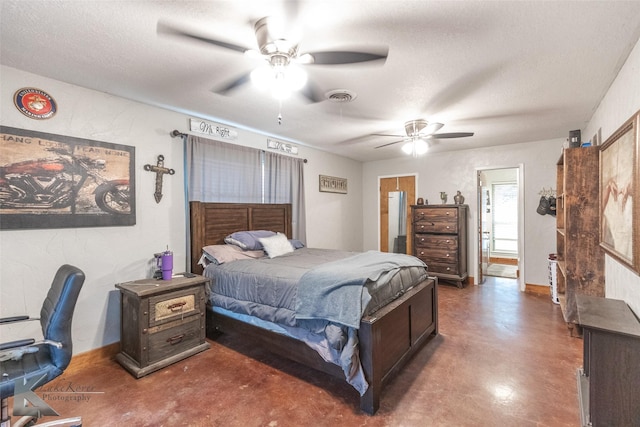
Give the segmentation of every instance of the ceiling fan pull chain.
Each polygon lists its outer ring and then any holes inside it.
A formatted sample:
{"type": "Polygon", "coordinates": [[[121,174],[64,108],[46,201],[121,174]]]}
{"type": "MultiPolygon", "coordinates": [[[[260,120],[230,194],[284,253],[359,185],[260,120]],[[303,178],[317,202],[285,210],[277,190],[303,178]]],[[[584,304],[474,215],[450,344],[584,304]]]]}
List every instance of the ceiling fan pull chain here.
{"type": "Polygon", "coordinates": [[[278,124],[281,125],[282,123],[282,116],[281,112],[282,108],[282,100],[279,100],[279,109],[278,120],[278,124]]]}

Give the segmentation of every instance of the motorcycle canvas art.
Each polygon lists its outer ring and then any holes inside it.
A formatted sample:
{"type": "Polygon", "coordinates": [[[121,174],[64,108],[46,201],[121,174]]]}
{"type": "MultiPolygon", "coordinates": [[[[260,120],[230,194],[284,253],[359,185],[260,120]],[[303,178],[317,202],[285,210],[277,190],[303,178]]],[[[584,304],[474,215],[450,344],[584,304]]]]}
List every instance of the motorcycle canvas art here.
{"type": "Polygon", "coordinates": [[[0,126],[0,228],[45,228],[126,225],[135,225],[135,211],[133,178],[134,156],[133,147],[9,128],[0,126]]]}

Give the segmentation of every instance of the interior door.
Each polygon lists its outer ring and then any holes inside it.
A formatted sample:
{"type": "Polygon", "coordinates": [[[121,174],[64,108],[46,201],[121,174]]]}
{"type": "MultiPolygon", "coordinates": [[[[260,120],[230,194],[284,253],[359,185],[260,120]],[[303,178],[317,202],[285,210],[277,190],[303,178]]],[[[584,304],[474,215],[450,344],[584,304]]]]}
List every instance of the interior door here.
{"type": "Polygon", "coordinates": [[[394,240],[390,239],[391,234],[396,232],[398,228],[396,222],[399,221],[403,224],[404,232],[404,236],[400,235],[399,237],[404,240],[404,245],[397,245],[397,247],[406,248],[403,253],[412,254],[411,223],[411,212],[410,205],[415,203],[415,176],[408,176],[385,178],[380,178],[380,207],[379,211],[380,225],[380,237],[379,241],[380,251],[385,252],[393,252],[395,246],[389,242],[394,240]],[[402,199],[404,221],[399,220],[395,214],[395,210],[390,214],[390,206],[395,205],[389,201],[402,199]],[[390,218],[394,219],[394,224],[390,224],[390,218]]]}

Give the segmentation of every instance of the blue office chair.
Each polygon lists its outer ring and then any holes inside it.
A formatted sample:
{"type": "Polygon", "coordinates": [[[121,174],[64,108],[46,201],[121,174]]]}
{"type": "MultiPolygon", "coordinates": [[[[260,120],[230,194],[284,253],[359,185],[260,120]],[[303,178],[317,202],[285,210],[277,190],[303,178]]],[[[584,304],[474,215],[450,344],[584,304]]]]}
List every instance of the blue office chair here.
{"type": "MultiPolygon", "coordinates": [[[[33,339],[26,339],[0,344],[0,366],[1,370],[0,387],[1,407],[0,427],[9,427],[11,422],[8,407],[8,400],[18,389],[20,397],[25,391],[29,392],[47,383],[63,373],[69,364],[72,356],[72,348],[71,327],[74,310],[78,296],[85,279],[84,273],[76,267],[69,265],[63,265],[57,271],[40,313],[40,321],[44,339],[40,341],[33,339]]],[[[47,405],[36,406],[28,397],[38,396],[34,393],[26,394],[31,405],[24,405],[16,415],[26,415],[14,424],[14,427],[33,424],[40,417],[46,415],[58,415],[47,405]]],[[[72,424],[78,426],[82,425],[81,418],[61,419],[40,425],[43,426],[72,424]]],[[[8,318],[0,318],[0,326],[30,320],[39,320],[24,316],[16,316],[8,318]]]]}

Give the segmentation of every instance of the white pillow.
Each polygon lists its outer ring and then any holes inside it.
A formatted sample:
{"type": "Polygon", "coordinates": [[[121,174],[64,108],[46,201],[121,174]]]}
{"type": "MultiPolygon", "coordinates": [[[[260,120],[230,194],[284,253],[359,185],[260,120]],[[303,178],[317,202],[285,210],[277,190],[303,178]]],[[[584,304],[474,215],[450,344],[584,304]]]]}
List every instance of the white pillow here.
{"type": "Polygon", "coordinates": [[[274,258],[294,251],[294,248],[287,238],[286,234],[278,233],[275,235],[270,237],[262,238],[257,239],[262,245],[269,258],[274,258]]]}

